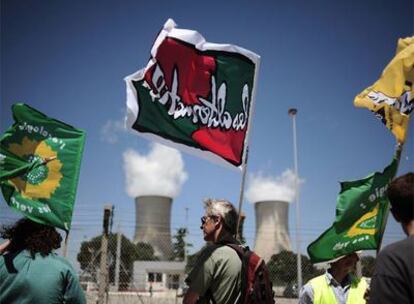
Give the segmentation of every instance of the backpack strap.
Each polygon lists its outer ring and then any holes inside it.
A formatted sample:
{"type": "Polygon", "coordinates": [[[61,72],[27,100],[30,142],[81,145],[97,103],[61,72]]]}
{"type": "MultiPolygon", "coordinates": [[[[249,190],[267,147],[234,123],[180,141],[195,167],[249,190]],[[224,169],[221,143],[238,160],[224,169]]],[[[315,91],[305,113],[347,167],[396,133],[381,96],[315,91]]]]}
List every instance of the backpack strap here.
{"type": "Polygon", "coordinates": [[[215,300],[214,299],[211,289],[212,288],[209,288],[206,293],[205,296],[205,297],[207,300],[209,304],[217,304],[215,300]]]}
{"type": "Polygon", "coordinates": [[[245,303],[246,299],[246,293],[248,281],[246,277],[243,277],[243,275],[247,274],[248,270],[247,267],[249,266],[249,262],[250,256],[252,253],[249,249],[249,247],[244,247],[240,245],[234,244],[227,244],[225,245],[235,250],[241,260],[242,264],[241,273],[242,277],[241,278],[241,295],[239,299],[238,303],[245,303]]]}

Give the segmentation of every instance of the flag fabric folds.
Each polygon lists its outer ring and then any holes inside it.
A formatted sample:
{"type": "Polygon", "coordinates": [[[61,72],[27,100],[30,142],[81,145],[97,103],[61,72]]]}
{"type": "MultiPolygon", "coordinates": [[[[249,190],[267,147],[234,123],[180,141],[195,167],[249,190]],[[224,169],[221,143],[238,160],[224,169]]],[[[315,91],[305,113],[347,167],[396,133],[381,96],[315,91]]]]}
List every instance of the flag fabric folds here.
{"type": "Polygon", "coordinates": [[[414,89],[413,85],[414,81],[414,36],[403,39],[399,39],[396,54],[395,56],[384,70],[380,79],[357,96],[354,101],[355,106],[368,108],[379,118],[394,135],[399,143],[404,143],[408,127],[410,115],[414,107],[414,89]]]}
{"type": "Polygon", "coordinates": [[[361,180],[341,182],[341,190],[337,200],[336,213],[336,217],[332,226],[327,230],[316,240],[309,245],[307,249],[310,258],[313,263],[332,261],[338,258],[356,251],[367,249],[376,249],[379,245],[386,223],[386,217],[389,207],[389,202],[385,194],[387,188],[389,183],[395,176],[398,166],[398,159],[396,156],[389,166],[385,168],[382,173],[378,172],[372,174],[361,180]]]}
{"type": "Polygon", "coordinates": [[[209,43],[196,31],[177,28],[173,20],[169,19],[160,32],[151,50],[151,57],[146,67],[125,78],[127,86],[127,125],[143,136],[192,153],[205,158],[238,167],[242,166],[245,160],[248,129],[251,117],[260,57],[252,52],[234,45],[209,43]]]}
{"type": "Polygon", "coordinates": [[[25,174],[32,170],[36,167],[42,165],[41,161],[37,160],[32,163],[31,162],[20,157],[14,154],[7,150],[2,146],[0,146],[0,182],[5,181],[8,179],[25,174]]]}
{"type": "Polygon", "coordinates": [[[69,231],[75,199],[85,138],[85,132],[59,121],[48,117],[42,113],[24,104],[16,104],[12,106],[14,123],[0,139],[0,161],[2,172],[0,183],[3,195],[8,205],[32,220],[40,223],[57,227],[69,231]]]}

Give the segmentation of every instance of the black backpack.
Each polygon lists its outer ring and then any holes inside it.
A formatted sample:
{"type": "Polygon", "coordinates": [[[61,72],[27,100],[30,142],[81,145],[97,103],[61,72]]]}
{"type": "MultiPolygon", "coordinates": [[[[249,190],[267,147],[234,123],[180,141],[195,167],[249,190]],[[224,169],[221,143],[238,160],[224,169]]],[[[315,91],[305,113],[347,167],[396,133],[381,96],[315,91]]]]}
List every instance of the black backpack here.
{"type": "Polygon", "coordinates": [[[266,304],[275,304],[274,294],[267,267],[263,259],[247,247],[245,247],[235,244],[225,244],[234,249],[239,256],[242,262],[242,268],[241,275],[242,279],[241,286],[241,298],[237,304],[251,304],[255,303],[266,304]]]}

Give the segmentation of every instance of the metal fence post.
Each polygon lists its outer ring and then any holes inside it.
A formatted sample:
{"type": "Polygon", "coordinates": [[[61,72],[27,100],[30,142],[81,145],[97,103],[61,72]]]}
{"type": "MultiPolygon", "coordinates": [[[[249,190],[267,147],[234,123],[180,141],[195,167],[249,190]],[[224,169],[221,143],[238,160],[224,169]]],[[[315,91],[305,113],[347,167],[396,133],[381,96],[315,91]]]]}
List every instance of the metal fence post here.
{"type": "Polygon", "coordinates": [[[108,287],[108,244],[109,226],[112,210],[112,206],[107,204],[104,208],[103,227],[103,231],[101,241],[101,251],[100,268],[99,279],[98,300],[97,304],[103,304],[106,302],[105,299],[106,291],[108,287]]]}

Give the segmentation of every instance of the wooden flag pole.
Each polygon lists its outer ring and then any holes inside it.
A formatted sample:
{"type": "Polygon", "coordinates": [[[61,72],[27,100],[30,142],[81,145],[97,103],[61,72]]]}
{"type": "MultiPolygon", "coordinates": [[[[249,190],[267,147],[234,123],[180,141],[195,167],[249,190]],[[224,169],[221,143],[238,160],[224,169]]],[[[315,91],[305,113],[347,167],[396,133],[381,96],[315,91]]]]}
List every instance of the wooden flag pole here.
{"type": "Polygon", "coordinates": [[[237,240],[238,239],[240,242],[241,238],[240,233],[239,228],[240,230],[240,225],[242,217],[242,209],[244,197],[244,192],[246,175],[247,171],[247,165],[249,149],[247,146],[246,153],[246,160],[244,165],[242,169],[242,176],[240,194],[239,199],[238,218],[236,229],[237,240]]]}
{"type": "Polygon", "coordinates": [[[69,231],[67,231],[62,250],[62,253],[63,257],[67,258],[65,257],[67,257],[68,243],[69,235],[69,231]]]}
{"type": "Polygon", "coordinates": [[[247,168],[249,149],[249,138],[253,115],[257,89],[258,77],[259,72],[260,68],[260,57],[256,63],[255,71],[254,75],[253,88],[252,94],[249,114],[245,140],[245,158],[244,163],[242,169],[242,176],[240,193],[239,202],[238,215],[238,219],[236,229],[236,236],[238,240],[240,240],[239,229],[241,223],[242,217],[242,210],[244,195],[245,181],[247,173],[247,168]]]}
{"type": "MultiPolygon", "coordinates": [[[[384,215],[384,220],[383,218],[384,224],[382,230],[380,234],[380,237],[376,253],[377,256],[379,252],[380,251],[383,239],[383,237],[387,223],[390,209],[388,206],[384,215]]],[[[403,148],[403,143],[397,143],[397,145],[395,151],[395,156],[397,160],[397,164],[396,173],[398,172],[398,169],[400,161],[403,148]]]]}

